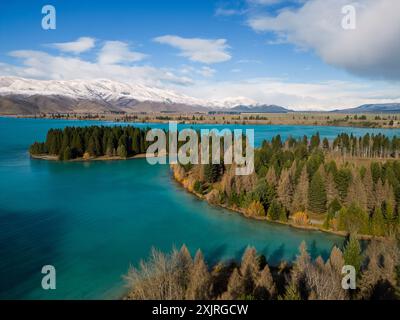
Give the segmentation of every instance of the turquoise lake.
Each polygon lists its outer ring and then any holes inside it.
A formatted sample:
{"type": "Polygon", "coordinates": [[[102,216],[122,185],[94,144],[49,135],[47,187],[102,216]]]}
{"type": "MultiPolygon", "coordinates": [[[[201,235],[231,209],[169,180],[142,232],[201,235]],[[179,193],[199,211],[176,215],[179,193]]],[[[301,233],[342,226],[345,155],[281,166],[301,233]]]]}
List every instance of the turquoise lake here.
{"type": "MultiPolygon", "coordinates": [[[[74,125],[78,126],[98,124],[94,121],[77,121],[0,118],[0,299],[118,299],[125,291],[122,277],[131,265],[137,265],[139,260],[147,257],[152,246],[169,252],[173,245],[178,247],[185,243],[193,253],[198,248],[202,249],[209,264],[221,259],[239,258],[248,244],[254,246],[273,264],[294,259],[301,241],[305,240],[313,257],[320,255],[326,258],[333,245],[342,245],[343,238],[320,232],[308,232],[269,223],[249,220],[229,211],[212,207],[186,192],[171,179],[169,167],[161,165],[151,166],[143,159],[124,161],[63,163],[31,160],[27,151],[30,144],[37,140],[43,141],[48,129],[74,125]],[[44,291],[41,287],[41,267],[49,264],[55,266],[57,273],[57,290],[44,291]]],[[[255,145],[279,133],[284,139],[289,135],[296,137],[320,132],[322,137],[334,138],[340,131],[361,135],[367,132],[382,132],[388,135],[400,134],[400,130],[366,129],[333,127],[220,125],[216,128],[255,128],[255,145]]],[[[140,127],[148,124],[132,124],[140,127]]]]}

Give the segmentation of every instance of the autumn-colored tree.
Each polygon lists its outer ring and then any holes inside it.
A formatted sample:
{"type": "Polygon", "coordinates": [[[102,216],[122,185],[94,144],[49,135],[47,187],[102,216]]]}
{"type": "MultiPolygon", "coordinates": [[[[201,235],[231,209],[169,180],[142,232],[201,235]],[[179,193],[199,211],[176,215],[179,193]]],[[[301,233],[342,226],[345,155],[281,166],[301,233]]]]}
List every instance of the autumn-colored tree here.
{"type": "Polygon", "coordinates": [[[243,296],[245,289],[245,283],[237,268],[235,268],[232,273],[229,279],[227,287],[227,291],[223,294],[221,298],[224,299],[233,300],[237,300],[242,296],[243,296]]]}
{"type": "Polygon", "coordinates": [[[242,257],[240,268],[240,274],[242,275],[244,286],[244,290],[243,294],[247,295],[252,294],[255,287],[255,283],[259,275],[259,263],[257,257],[256,251],[254,247],[247,247],[242,257]]]}
{"type": "Polygon", "coordinates": [[[306,167],[304,166],[301,172],[298,183],[295,189],[292,206],[292,212],[301,211],[305,211],[307,207],[308,201],[308,195],[309,183],[307,171],[306,167]]]}
{"type": "Polygon", "coordinates": [[[278,183],[278,179],[275,170],[275,169],[273,165],[269,167],[266,177],[268,184],[273,187],[276,188],[276,187],[278,183]]]}
{"type": "Polygon", "coordinates": [[[289,170],[285,169],[283,169],[278,183],[277,192],[278,198],[279,200],[286,209],[286,210],[290,211],[292,203],[293,191],[293,185],[292,178],[291,178],[289,170]]]}
{"type": "Polygon", "coordinates": [[[300,211],[293,214],[292,219],[296,225],[300,225],[305,226],[309,224],[309,220],[308,216],[305,212],[301,211],[300,211]]]}
{"type": "Polygon", "coordinates": [[[352,176],[352,180],[349,187],[345,201],[345,203],[348,207],[352,203],[357,203],[358,206],[365,211],[368,212],[368,203],[366,191],[359,173],[357,172],[353,172],[352,176]]]}
{"type": "Polygon", "coordinates": [[[338,199],[339,197],[338,191],[337,191],[334,179],[332,172],[328,172],[326,175],[326,178],[325,182],[326,190],[327,200],[328,206],[334,199],[338,199]]]}
{"type": "Polygon", "coordinates": [[[361,278],[358,283],[359,291],[359,298],[364,299],[385,299],[392,300],[396,299],[396,295],[395,288],[397,283],[396,272],[396,266],[398,266],[400,257],[398,245],[397,245],[396,241],[387,239],[382,241],[372,240],[369,244],[365,252],[367,264],[361,275],[361,278]]]}
{"type": "Polygon", "coordinates": [[[375,203],[374,183],[372,177],[371,169],[369,165],[367,167],[364,174],[363,181],[363,186],[365,191],[367,202],[367,208],[368,212],[372,212],[375,206],[376,201],[375,203]]]}
{"type": "Polygon", "coordinates": [[[382,204],[385,199],[385,193],[382,181],[383,180],[379,179],[378,180],[375,184],[375,206],[382,206],[382,204]]]}
{"type": "Polygon", "coordinates": [[[191,300],[204,300],[210,298],[210,292],[212,281],[211,276],[205,263],[204,258],[200,250],[198,250],[194,260],[193,267],[190,272],[190,276],[188,285],[186,293],[186,299],[191,300]]]}
{"type": "Polygon", "coordinates": [[[255,283],[255,287],[253,295],[254,295],[255,299],[260,300],[269,300],[274,298],[277,290],[272,276],[270,270],[269,266],[266,264],[262,271],[260,273],[255,283]]]}
{"type": "Polygon", "coordinates": [[[265,216],[265,211],[264,207],[261,203],[260,201],[252,201],[248,208],[247,209],[247,214],[250,216],[256,216],[254,217],[261,216],[265,216]]]}

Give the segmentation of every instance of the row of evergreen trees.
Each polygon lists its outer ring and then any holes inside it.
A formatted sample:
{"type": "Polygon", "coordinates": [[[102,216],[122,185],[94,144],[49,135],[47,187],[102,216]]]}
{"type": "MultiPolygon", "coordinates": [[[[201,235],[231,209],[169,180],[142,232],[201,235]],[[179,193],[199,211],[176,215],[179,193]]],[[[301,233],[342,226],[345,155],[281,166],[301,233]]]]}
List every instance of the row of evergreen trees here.
{"type": "MultiPolygon", "coordinates": [[[[342,155],[367,158],[374,158],[378,157],[385,158],[398,158],[400,151],[400,137],[395,136],[389,137],[380,133],[375,135],[367,133],[363,136],[358,137],[352,134],[342,133],[337,136],[333,141],[329,141],[327,138],[321,139],[319,133],[318,133],[310,137],[310,141],[306,135],[300,139],[296,139],[290,136],[284,143],[279,135],[275,136],[271,141],[272,149],[275,150],[285,147],[290,149],[296,148],[298,153],[304,153],[308,150],[312,150],[320,147],[326,150],[337,152],[342,155]]],[[[269,143],[266,140],[265,143],[269,143]]]]}
{"type": "Polygon", "coordinates": [[[67,127],[63,129],[50,129],[47,134],[46,141],[42,143],[38,142],[33,143],[29,150],[32,155],[41,155],[45,154],[58,156],[60,160],[68,160],[86,156],[91,157],[106,156],[119,156],[124,158],[138,154],[145,153],[149,143],[145,141],[146,133],[149,129],[141,129],[130,126],[115,126],[111,127],[103,126],[91,126],[87,127],[67,127]]]}

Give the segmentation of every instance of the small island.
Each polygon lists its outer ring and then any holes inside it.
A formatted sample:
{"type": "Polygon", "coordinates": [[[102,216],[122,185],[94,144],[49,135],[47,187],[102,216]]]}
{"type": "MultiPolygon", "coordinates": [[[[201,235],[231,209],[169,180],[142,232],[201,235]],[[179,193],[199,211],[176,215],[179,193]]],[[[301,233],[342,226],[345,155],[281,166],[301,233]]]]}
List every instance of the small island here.
{"type": "Polygon", "coordinates": [[[45,142],[36,142],[31,145],[29,151],[32,158],[48,160],[61,160],[65,161],[78,160],[106,160],[129,159],[133,158],[144,157],[149,143],[145,139],[148,128],[142,129],[130,126],[89,126],[87,127],[67,127],[63,129],[52,129],[48,131],[45,142]]]}

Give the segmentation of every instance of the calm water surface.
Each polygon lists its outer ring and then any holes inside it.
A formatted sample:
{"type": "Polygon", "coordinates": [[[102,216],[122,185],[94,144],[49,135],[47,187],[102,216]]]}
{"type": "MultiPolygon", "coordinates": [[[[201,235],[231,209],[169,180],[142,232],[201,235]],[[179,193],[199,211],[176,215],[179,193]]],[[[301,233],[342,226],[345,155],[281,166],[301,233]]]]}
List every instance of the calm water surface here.
{"type": "MultiPolygon", "coordinates": [[[[313,256],[321,255],[325,258],[333,245],[342,245],[342,238],[319,232],[306,232],[283,226],[249,220],[226,210],[214,208],[185,192],[172,180],[167,166],[151,166],[143,159],[124,161],[77,163],[50,162],[30,159],[27,150],[30,144],[36,140],[44,140],[48,128],[89,125],[101,122],[0,118],[0,298],[35,299],[71,299],[118,298],[124,291],[122,276],[131,264],[136,265],[141,258],[146,258],[152,245],[162,250],[170,250],[173,245],[180,247],[184,242],[192,252],[198,248],[202,249],[209,263],[225,258],[240,257],[246,246],[250,244],[266,255],[270,263],[293,259],[302,240],[306,241],[313,256]],[[57,272],[57,289],[52,291],[41,290],[41,267],[48,264],[55,265],[57,272]]],[[[318,131],[324,137],[332,138],[343,131],[359,135],[369,132],[383,132],[389,135],[400,134],[399,130],[380,130],[330,127],[280,126],[255,125],[255,144],[278,133],[285,139],[288,135],[296,136],[310,135],[318,131]]],[[[218,128],[244,128],[248,126],[223,125],[218,128]]],[[[165,125],[151,125],[161,127],[165,125]]]]}

